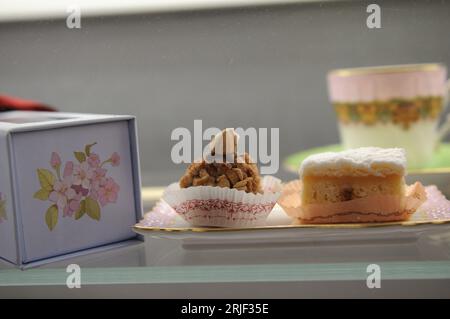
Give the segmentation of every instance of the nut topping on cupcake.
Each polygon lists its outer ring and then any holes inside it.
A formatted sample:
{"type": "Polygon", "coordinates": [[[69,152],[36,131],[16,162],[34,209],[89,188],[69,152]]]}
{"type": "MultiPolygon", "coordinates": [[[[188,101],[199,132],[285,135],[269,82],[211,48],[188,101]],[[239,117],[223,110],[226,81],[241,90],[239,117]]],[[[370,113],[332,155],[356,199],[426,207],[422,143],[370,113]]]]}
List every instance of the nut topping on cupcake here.
{"type": "Polygon", "coordinates": [[[214,186],[226,188],[232,188],[249,193],[262,193],[261,178],[257,166],[246,152],[243,156],[239,156],[237,152],[238,136],[233,129],[225,129],[213,138],[209,146],[209,153],[201,161],[190,164],[185,173],[181,178],[179,184],[181,188],[185,188],[197,186],[214,186]]]}

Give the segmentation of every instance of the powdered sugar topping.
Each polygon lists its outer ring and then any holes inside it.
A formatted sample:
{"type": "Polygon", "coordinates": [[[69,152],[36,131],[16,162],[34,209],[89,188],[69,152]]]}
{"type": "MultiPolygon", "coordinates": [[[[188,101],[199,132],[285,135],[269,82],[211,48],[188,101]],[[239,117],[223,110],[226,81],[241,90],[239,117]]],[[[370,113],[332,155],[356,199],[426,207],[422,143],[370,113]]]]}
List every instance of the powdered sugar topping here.
{"type": "Polygon", "coordinates": [[[350,176],[378,176],[383,177],[391,175],[405,175],[406,169],[406,155],[404,149],[396,148],[362,147],[364,148],[353,149],[340,152],[328,152],[312,155],[306,158],[302,163],[300,170],[300,178],[307,176],[331,176],[335,177],[350,176]]]}

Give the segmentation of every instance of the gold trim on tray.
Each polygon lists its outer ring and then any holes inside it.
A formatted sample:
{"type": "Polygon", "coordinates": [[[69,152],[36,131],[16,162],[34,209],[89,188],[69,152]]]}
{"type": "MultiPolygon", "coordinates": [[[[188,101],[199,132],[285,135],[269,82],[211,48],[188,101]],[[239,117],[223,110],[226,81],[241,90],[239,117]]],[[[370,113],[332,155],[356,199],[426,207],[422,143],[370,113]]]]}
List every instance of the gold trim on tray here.
{"type": "Polygon", "coordinates": [[[385,101],[361,102],[349,103],[351,102],[337,102],[333,103],[334,108],[338,119],[342,124],[357,123],[361,123],[369,126],[378,123],[391,123],[399,125],[404,129],[409,129],[412,123],[422,120],[435,119],[439,117],[443,109],[443,97],[439,96],[431,96],[427,97],[417,97],[413,99],[393,99],[385,101]]]}
{"type": "Polygon", "coordinates": [[[442,64],[438,63],[431,63],[429,64],[420,64],[398,65],[383,66],[371,67],[365,67],[342,69],[336,69],[329,72],[329,75],[334,75],[344,77],[356,75],[376,74],[397,73],[409,72],[420,71],[435,71],[446,67],[442,64]]]}
{"type": "Polygon", "coordinates": [[[198,227],[149,227],[136,225],[132,227],[137,230],[171,232],[193,232],[197,233],[202,232],[229,232],[246,231],[269,230],[287,229],[304,228],[314,228],[337,229],[347,229],[366,228],[390,226],[416,226],[428,224],[443,224],[450,223],[450,219],[445,220],[425,221],[410,221],[396,222],[374,223],[344,224],[313,224],[291,225],[268,226],[235,228],[222,228],[204,227],[206,228],[198,227]]]}

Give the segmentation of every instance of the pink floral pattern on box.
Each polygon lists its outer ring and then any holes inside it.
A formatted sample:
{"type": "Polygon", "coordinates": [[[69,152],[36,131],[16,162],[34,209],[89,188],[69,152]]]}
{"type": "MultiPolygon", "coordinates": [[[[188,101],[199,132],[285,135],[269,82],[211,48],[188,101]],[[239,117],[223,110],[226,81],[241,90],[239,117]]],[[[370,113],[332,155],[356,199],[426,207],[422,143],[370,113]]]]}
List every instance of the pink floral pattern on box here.
{"type": "Polygon", "coordinates": [[[6,200],[1,192],[0,193],[0,223],[1,223],[6,220],[7,220],[6,207],[6,200]]]}
{"type": "Polygon", "coordinates": [[[63,167],[60,155],[56,152],[52,152],[49,163],[52,170],[41,168],[37,168],[37,175],[41,188],[34,194],[34,198],[43,201],[49,201],[50,205],[45,215],[45,220],[49,229],[53,230],[57,224],[59,217],[70,217],[77,220],[86,215],[95,220],[100,221],[102,208],[117,201],[120,187],[112,177],[108,176],[107,164],[115,167],[120,165],[120,156],[116,151],[107,159],[103,161],[97,153],[92,152],[92,147],[98,143],[93,143],[85,146],[84,151],[75,151],[74,154],[76,161],[66,161],[63,167]]]}

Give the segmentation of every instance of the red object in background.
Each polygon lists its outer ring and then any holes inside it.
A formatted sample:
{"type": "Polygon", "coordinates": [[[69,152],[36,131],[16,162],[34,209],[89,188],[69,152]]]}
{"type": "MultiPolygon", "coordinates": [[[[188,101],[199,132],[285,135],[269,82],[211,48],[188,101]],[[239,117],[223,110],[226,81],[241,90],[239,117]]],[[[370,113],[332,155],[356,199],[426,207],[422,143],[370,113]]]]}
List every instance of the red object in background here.
{"type": "Polygon", "coordinates": [[[22,111],[56,111],[56,109],[47,105],[37,102],[9,96],[0,95],[0,112],[5,111],[11,111],[15,110],[22,111]]]}

